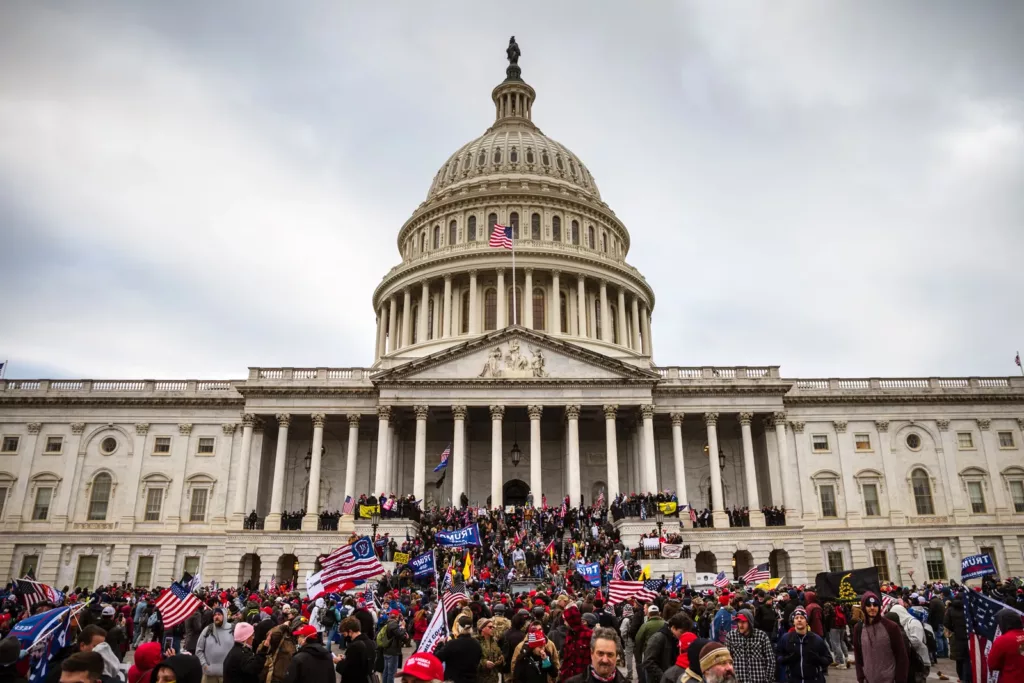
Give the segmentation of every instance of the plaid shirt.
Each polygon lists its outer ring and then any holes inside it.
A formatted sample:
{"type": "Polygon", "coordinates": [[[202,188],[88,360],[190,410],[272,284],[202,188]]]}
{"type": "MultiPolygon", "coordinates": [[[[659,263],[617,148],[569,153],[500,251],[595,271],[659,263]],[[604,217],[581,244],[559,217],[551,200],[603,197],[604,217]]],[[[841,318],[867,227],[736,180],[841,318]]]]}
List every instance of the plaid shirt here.
{"type": "Polygon", "coordinates": [[[726,645],[732,655],[735,672],[739,683],[771,683],[775,681],[776,658],[767,634],[751,626],[749,635],[745,636],[735,629],[729,632],[726,637],[726,645]]]}

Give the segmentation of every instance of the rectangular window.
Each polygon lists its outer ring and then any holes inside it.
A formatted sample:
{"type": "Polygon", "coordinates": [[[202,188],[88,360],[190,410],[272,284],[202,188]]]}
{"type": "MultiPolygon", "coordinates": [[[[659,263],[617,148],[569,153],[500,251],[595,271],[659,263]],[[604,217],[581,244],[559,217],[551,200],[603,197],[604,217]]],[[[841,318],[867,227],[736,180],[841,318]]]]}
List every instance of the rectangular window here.
{"type": "Polygon", "coordinates": [[[942,549],[937,549],[927,548],[925,551],[926,568],[929,581],[942,581],[946,580],[946,568],[942,549]]]}
{"type": "Polygon", "coordinates": [[[879,581],[884,582],[889,581],[889,573],[887,551],[883,549],[879,550],[877,549],[872,551],[872,559],[873,565],[877,568],[879,581]]]}
{"type": "Polygon", "coordinates": [[[2,519],[9,491],[9,487],[5,486],[0,486],[0,519],[2,519]]]}
{"type": "Polygon", "coordinates": [[[814,452],[829,452],[829,448],[828,435],[824,434],[816,434],[812,436],[812,448],[814,452]]]}
{"type": "Polygon", "coordinates": [[[2,442],[2,446],[0,446],[0,452],[7,453],[16,453],[19,447],[20,437],[16,436],[4,436],[2,442]]]}
{"type": "Polygon", "coordinates": [[[200,437],[198,441],[197,452],[198,455],[213,455],[215,447],[215,437],[200,437]]]}
{"type": "Polygon", "coordinates": [[[871,446],[870,435],[866,433],[862,433],[858,434],[855,434],[855,449],[858,451],[871,451],[871,446]]]}
{"type": "Polygon", "coordinates": [[[822,485],[818,487],[821,501],[822,517],[833,518],[837,516],[835,494],[835,488],[831,485],[822,485]]]}
{"type": "Polygon", "coordinates": [[[46,453],[54,454],[58,454],[62,452],[64,436],[49,436],[46,443],[45,450],[46,453]]]}
{"type": "Polygon", "coordinates": [[[962,450],[974,448],[973,440],[973,436],[971,432],[957,432],[958,448],[962,450]]]}
{"type": "Polygon", "coordinates": [[[200,557],[196,556],[190,556],[184,558],[183,572],[186,572],[194,576],[199,573],[200,565],[200,557]]]}
{"type": "Polygon", "coordinates": [[[865,515],[871,517],[876,517],[881,515],[878,494],[878,489],[876,484],[864,484],[862,490],[865,507],[865,515]]]}
{"type": "Polygon", "coordinates": [[[47,520],[52,498],[53,491],[53,487],[41,487],[37,489],[33,510],[32,521],[43,521],[47,520]]]}
{"type": "Polygon", "coordinates": [[[158,455],[165,455],[170,453],[171,447],[171,437],[167,436],[164,436],[155,438],[153,454],[158,455]]]}
{"type": "Polygon", "coordinates": [[[39,555],[27,555],[23,557],[21,564],[21,573],[17,576],[21,577],[28,576],[35,576],[38,569],[39,555]]]}
{"type": "Polygon", "coordinates": [[[996,576],[999,576],[999,568],[997,562],[997,555],[994,547],[989,547],[983,546],[979,548],[979,554],[984,554],[989,556],[992,560],[993,566],[996,571],[996,576]]]}
{"type": "Polygon", "coordinates": [[[160,488],[151,488],[147,490],[145,516],[144,521],[160,521],[160,517],[161,513],[164,490],[160,488]]]}
{"type": "Polygon", "coordinates": [[[76,571],[74,584],[76,587],[89,588],[95,587],[96,574],[98,563],[98,556],[95,555],[79,556],[78,566],[76,571]]]}
{"type": "Polygon", "coordinates": [[[153,556],[138,556],[137,567],[134,584],[136,587],[149,588],[151,583],[154,561],[153,556]]]}
{"type": "Polygon", "coordinates": [[[1016,448],[1013,431],[998,431],[999,448],[1010,449],[1016,448]]]}
{"type": "Polygon", "coordinates": [[[207,504],[208,489],[202,488],[192,489],[191,497],[189,522],[201,522],[205,521],[207,504]]]}
{"type": "Polygon", "coordinates": [[[986,513],[986,506],[983,491],[982,483],[977,481],[968,481],[967,486],[969,497],[971,502],[972,512],[976,514],[982,514],[986,513]]]}
{"type": "MultiPolygon", "coordinates": [[[[1024,512],[1024,481],[1016,480],[1014,481],[1010,481],[1010,489],[1015,512],[1020,513],[1024,512]]],[[[0,508],[0,513],[2,513],[2,508],[0,508]]]]}
{"type": "Polygon", "coordinates": [[[827,556],[829,571],[834,572],[839,572],[844,570],[844,566],[843,553],[840,551],[828,551],[827,556]]]}

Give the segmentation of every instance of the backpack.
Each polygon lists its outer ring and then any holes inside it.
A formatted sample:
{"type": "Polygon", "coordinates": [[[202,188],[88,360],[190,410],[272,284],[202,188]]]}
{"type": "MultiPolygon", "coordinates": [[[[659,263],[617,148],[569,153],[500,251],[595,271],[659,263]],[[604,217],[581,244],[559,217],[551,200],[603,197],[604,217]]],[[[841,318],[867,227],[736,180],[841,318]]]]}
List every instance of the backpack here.
{"type": "Polygon", "coordinates": [[[375,641],[377,647],[379,651],[382,651],[391,645],[392,640],[387,633],[387,623],[378,632],[375,641]]]}
{"type": "Polygon", "coordinates": [[[322,625],[326,628],[331,629],[336,623],[336,613],[334,609],[325,607],[322,611],[323,612],[320,617],[322,625]]]}

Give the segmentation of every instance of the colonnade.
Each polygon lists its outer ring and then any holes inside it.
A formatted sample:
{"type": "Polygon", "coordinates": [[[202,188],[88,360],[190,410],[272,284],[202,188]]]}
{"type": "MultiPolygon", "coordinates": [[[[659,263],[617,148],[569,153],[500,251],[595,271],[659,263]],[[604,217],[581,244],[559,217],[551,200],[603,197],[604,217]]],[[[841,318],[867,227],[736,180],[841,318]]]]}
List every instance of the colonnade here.
{"type": "Polygon", "coordinates": [[[517,316],[511,314],[512,283],[505,280],[511,269],[499,268],[486,271],[470,270],[464,275],[445,274],[442,278],[425,279],[397,290],[381,301],[378,311],[375,359],[423,341],[471,335],[503,328],[513,323],[513,316],[524,327],[554,334],[593,339],[625,347],[643,355],[651,356],[650,310],[647,301],[628,287],[583,274],[521,268],[516,270],[517,316]],[[543,315],[535,317],[535,309],[543,315]]]}

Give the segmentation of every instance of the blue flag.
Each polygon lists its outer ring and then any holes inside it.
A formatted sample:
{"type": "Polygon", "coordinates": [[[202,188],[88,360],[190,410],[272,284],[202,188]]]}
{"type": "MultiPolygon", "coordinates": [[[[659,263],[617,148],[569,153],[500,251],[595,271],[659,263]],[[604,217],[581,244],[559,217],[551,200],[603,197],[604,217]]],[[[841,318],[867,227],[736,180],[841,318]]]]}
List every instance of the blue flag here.
{"type": "Polygon", "coordinates": [[[580,574],[589,582],[591,586],[600,588],[601,584],[600,565],[597,563],[584,564],[586,563],[577,563],[577,568],[580,574]]]}
{"type": "Polygon", "coordinates": [[[69,622],[70,607],[60,607],[20,621],[11,629],[11,634],[17,637],[23,649],[32,649],[29,679],[30,683],[40,683],[46,679],[50,662],[53,656],[66,645],[69,622]]]}
{"type": "Polygon", "coordinates": [[[435,538],[439,546],[446,547],[481,546],[480,535],[478,526],[475,522],[474,524],[455,531],[440,531],[435,534],[435,538]]]}
{"type": "Polygon", "coordinates": [[[434,551],[429,551],[412,558],[409,563],[409,566],[412,567],[415,578],[421,578],[434,575],[435,570],[434,551]]]}
{"type": "Polygon", "coordinates": [[[446,468],[450,456],[451,450],[451,444],[449,444],[444,450],[441,454],[440,461],[439,463],[433,470],[435,473],[442,470],[446,468]]]}
{"type": "Polygon", "coordinates": [[[961,576],[963,580],[973,579],[992,574],[996,574],[996,570],[992,558],[987,554],[979,554],[962,558],[962,571],[961,576]]]}

